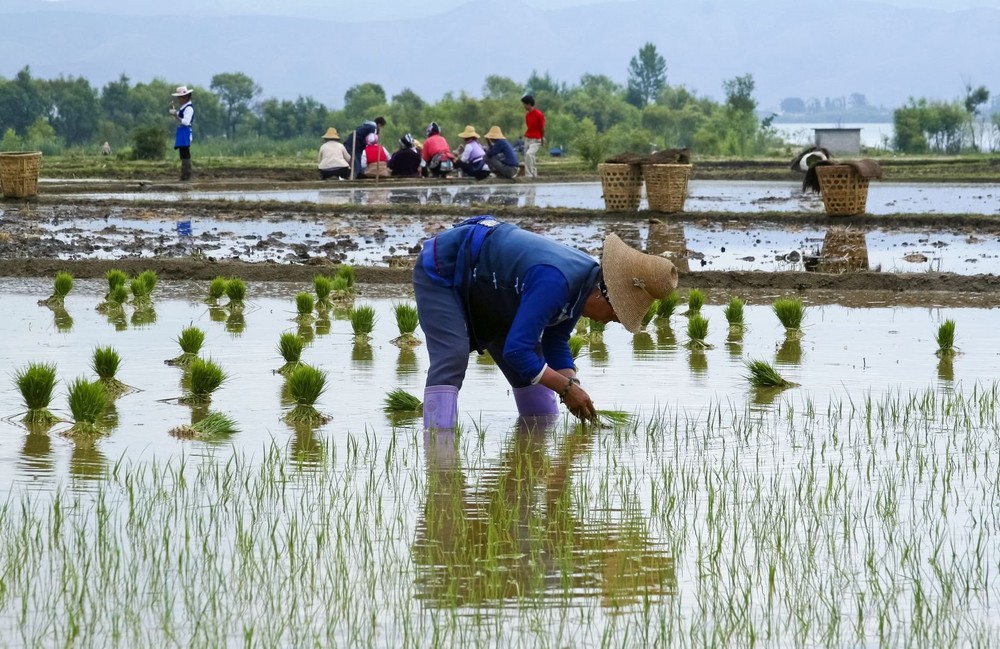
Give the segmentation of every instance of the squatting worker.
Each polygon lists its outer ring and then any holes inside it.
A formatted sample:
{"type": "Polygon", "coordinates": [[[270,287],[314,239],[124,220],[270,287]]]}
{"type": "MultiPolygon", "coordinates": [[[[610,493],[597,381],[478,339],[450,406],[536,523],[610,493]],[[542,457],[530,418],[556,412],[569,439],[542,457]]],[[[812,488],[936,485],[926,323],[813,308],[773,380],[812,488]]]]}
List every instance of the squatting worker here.
{"type": "Polygon", "coordinates": [[[603,322],[620,321],[627,330],[636,332],[653,301],[666,297],[677,285],[677,270],[668,259],[636,251],[612,233],[604,239],[601,265],[585,253],[487,216],[476,216],[426,241],[412,273],[420,325],[425,335],[430,362],[424,394],[424,428],[452,429],[458,420],[457,398],[467,369],[470,350],[488,350],[512,387],[519,414],[526,416],[558,414],[557,396],[577,418],[591,419],[596,416],[595,406],[578,379],[568,342],[581,315],[603,322]]]}
{"type": "Polygon", "coordinates": [[[192,141],[192,128],[194,116],[194,109],[192,101],[192,91],[185,86],[179,86],[172,95],[180,106],[176,108],[171,108],[169,112],[174,116],[178,123],[176,130],[174,149],[178,150],[181,164],[180,181],[186,181],[191,178],[192,170],[190,148],[192,141]]]}

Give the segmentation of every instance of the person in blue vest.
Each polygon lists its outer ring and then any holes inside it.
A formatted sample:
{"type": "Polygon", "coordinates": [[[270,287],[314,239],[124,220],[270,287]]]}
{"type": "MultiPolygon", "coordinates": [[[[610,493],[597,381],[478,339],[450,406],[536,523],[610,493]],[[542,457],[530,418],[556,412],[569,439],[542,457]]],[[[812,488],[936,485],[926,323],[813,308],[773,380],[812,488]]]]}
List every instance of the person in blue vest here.
{"type": "Polygon", "coordinates": [[[192,101],[192,90],[180,85],[172,95],[179,106],[170,110],[170,114],[174,116],[178,123],[176,130],[174,148],[178,150],[181,164],[180,181],[191,180],[192,170],[190,148],[192,140],[192,128],[194,117],[194,109],[192,101]]]}
{"type": "Polygon", "coordinates": [[[620,322],[629,332],[637,332],[652,303],[669,295],[677,285],[677,270],[668,259],[634,250],[613,233],[605,237],[600,264],[588,254],[486,215],[468,219],[425,242],[414,266],[413,281],[420,325],[425,335],[430,362],[424,392],[423,419],[424,429],[453,429],[458,421],[458,394],[464,380],[470,352],[488,350],[512,388],[516,406],[521,416],[557,415],[559,411],[557,396],[573,415],[588,421],[597,417],[593,401],[579,382],[568,342],[581,315],[603,322],[620,322]]]}

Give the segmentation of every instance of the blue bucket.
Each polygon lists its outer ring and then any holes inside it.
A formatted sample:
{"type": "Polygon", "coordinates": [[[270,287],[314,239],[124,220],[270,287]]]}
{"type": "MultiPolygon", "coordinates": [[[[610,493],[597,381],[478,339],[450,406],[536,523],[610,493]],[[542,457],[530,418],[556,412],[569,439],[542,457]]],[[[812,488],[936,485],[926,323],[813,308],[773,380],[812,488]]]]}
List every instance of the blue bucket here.
{"type": "Polygon", "coordinates": [[[190,220],[176,222],[177,223],[176,227],[178,235],[184,237],[188,237],[192,236],[192,228],[190,220]]]}

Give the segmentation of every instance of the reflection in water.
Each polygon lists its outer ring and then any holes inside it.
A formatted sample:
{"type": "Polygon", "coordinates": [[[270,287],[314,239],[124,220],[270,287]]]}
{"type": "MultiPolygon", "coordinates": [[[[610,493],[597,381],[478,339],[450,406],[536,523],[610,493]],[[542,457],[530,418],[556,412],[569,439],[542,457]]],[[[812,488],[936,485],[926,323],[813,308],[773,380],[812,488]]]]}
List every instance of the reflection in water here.
{"type": "Polygon", "coordinates": [[[354,344],[352,347],[351,360],[356,363],[361,363],[370,364],[373,360],[374,354],[372,345],[366,340],[362,340],[356,339],[354,344]]]}
{"type": "Polygon", "coordinates": [[[290,457],[300,468],[319,468],[323,462],[323,446],[321,437],[315,433],[315,426],[302,422],[294,425],[289,451],[290,457]]]}
{"type": "Polygon", "coordinates": [[[596,338],[592,337],[589,346],[589,357],[592,363],[596,367],[607,366],[609,359],[609,355],[607,346],[602,337],[596,338]]]}
{"type": "Polygon", "coordinates": [[[796,365],[800,364],[802,357],[802,348],[801,335],[786,335],[785,339],[780,347],[776,352],[776,363],[780,365],[796,365]]]}
{"type": "Polygon", "coordinates": [[[603,606],[618,607],[655,599],[676,592],[674,562],[651,537],[635,493],[623,495],[630,501],[623,506],[581,519],[581,509],[570,488],[573,469],[592,450],[593,438],[590,427],[577,426],[550,455],[545,446],[552,422],[542,418],[521,418],[498,463],[484,470],[479,484],[471,485],[463,469],[454,434],[425,434],[427,493],[413,546],[417,597],[433,607],[476,606],[514,599],[552,600],[558,606],[573,598],[598,598],[603,606]]]}
{"type": "Polygon", "coordinates": [[[227,317],[225,323],[226,331],[236,336],[240,336],[245,331],[246,325],[245,314],[241,311],[232,311],[227,317]]]}
{"type": "Polygon", "coordinates": [[[488,351],[484,350],[482,354],[475,353],[475,360],[476,364],[481,366],[496,367],[496,363],[488,351]]]}
{"type": "Polygon", "coordinates": [[[224,308],[217,306],[213,306],[209,308],[209,316],[211,321],[216,322],[225,322],[227,318],[227,312],[224,308]]]}
{"type": "Polygon", "coordinates": [[[51,437],[47,433],[49,426],[41,429],[35,428],[29,428],[29,432],[25,437],[21,452],[21,465],[25,470],[25,475],[32,476],[39,474],[50,474],[53,468],[52,447],[51,437]]]}
{"type": "Polygon", "coordinates": [[[954,381],[954,364],[953,357],[947,356],[940,358],[937,367],[937,372],[939,380],[951,383],[954,381]]]}
{"type": "Polygon", "coordinates": [[[315,323],[315,334],[318,336],[323,336],[330,333],[331,325],[331,321],[327,311],[321,311],[315,323]]]}
{"type": "Polygon", "coordinates": [[[659,319],[656,326],[657,344],[658,348],[664,350],[677,350],[677,341],[676,336],[670,325],[669,319],[659,319]]]}
{"type": "Polygon", "coordinates": [[[636,358],[649,358],[655,356],[654,352],[655,348],[654,342],[652,336],[644,330],[634,333],[632,342],[633,350],[633,356],[636,358]]]}
{"type": "Polygon", "coordinates": [[[689,272],[688,253],[683,225],[676,222],[662,222],[658,219],[654,219],[650,222],[646,252],[666,257],[676,266],[678,271],[682,273],[689,272]]]}
{"type": "Polygon", "coordinates": [[[209,413],[209,403],[204,403],[202,404],[188,404],[190,408],[191,412],[190,422],[192,426],[198,423],[207,417],[209,413]]]}
{"type": "Polygon", "coordinates": [[[119,415],[116,404],[112,399],[109,404],[104,413],[100,418],[100,424],[102,429],[107,433],[113,432],[119,425],[119,415]]]}
{"type": "Polygon", "coordinates": [[[743,339],[745,328],[741,326],[731,327],[730,328],[726,341],[726,346],[730,354],[734,356],[741,356],[743,349],[743,339]]]}
{"type": "Polygon", "coordinates": [[[71,476],[84,480],[102,480],[106,477],[108,463],[106,457],[100,452],[94,439],[85,437],[77,439],[70,458],[69,471],[71,476]]]}
{"type": "Polygon", "coordinates": [[[126,315],[124,309],[119,308],[117,309],[109,310],[106,315],[107,322],[113,326],[116,331],[125,331],[128,327],[128,320],[126,315]]]}
{"type": "Polygon", "coordinates": [[[141,329],[156,323],[157,318],[157,314],[152,305],[147,305],[136,309],[131,316],[131,323],[133,327],[141,329]]]}
{"type": "Polygon", "coordinates": [[[753,406],[770,407],[776,399],[786,388],[778,387],[762,387],[758,388],[752,388],[751,392],[752,402],[753,406]]]}
{"type": "Polygon", "coordinates": [[[689,367],[693,375],[703,375],[707,373],[708,369],[708,365],[707,356],[704,349],[695,348],[690,351],[689,356],[689,367]]]}
{"type": "Polygon", "coordinates": [[[55,329],[60,333],[67,333],[71,331],[73,326],[73,319],[66,309],[61,305],[55,305],[48,307],[52,310],[55,329]]]}
{"type": "Polygon", "coordinates": [[[866,236],[866,232],[857,230],[851,228],[833,227],[826,232],[821,249],[805,256],[804,261],[806,270],[828,273],[840,273],[869,270],[869,261],[866,236]]]}
{"type": "Polygon", "coordinates": [[[308,322],[300,321],[297,326],[297,335],[307,344],[312,342],[315,337],[312,324],[308,322]]]}
{"type": "Polygon", "coordinates": [[[404,377],[417,371],[417,356],[413,347],[404,347],[399,350],[397,359],[396,372],[397,377],[404,377]]]}

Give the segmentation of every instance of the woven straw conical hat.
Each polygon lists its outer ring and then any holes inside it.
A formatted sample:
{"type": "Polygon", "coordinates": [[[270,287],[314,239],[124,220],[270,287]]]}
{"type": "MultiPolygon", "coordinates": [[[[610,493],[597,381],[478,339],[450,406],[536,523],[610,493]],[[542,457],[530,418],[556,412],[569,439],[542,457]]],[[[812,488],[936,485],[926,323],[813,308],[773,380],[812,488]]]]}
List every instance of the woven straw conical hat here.
{"type": "Polygon", "coordinates": [[[609,234],[604,241],[601,265],[610,303],[622,325],[630,332],[635,333],[640,329],[644,317],[655,300],[665,298],[676,288],[678,280],[677,268],[665,257],[643,253],[627,245],[616,234],[609,234]]]}

